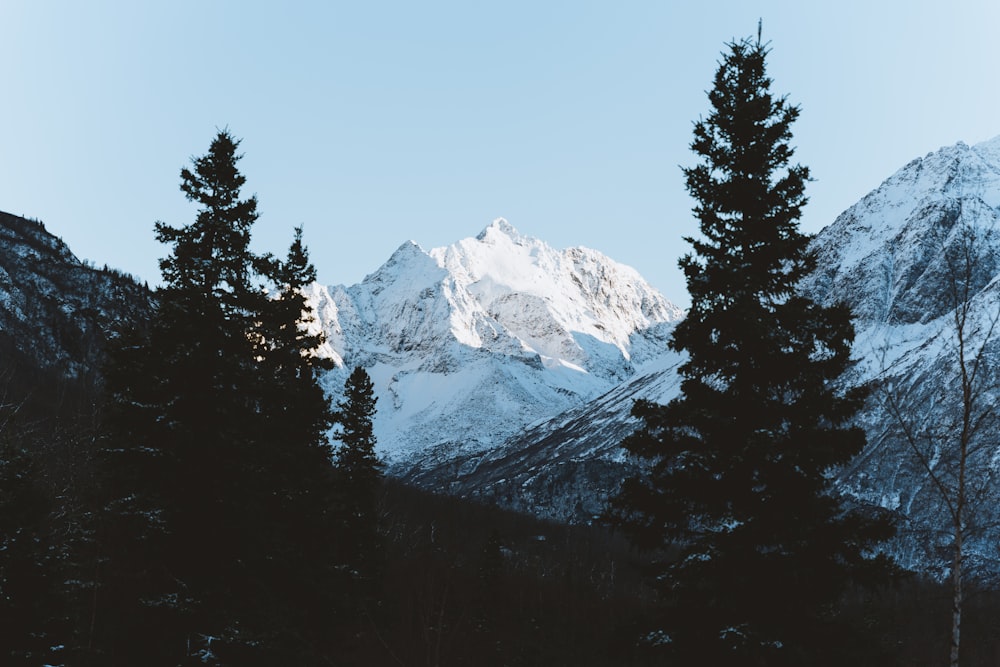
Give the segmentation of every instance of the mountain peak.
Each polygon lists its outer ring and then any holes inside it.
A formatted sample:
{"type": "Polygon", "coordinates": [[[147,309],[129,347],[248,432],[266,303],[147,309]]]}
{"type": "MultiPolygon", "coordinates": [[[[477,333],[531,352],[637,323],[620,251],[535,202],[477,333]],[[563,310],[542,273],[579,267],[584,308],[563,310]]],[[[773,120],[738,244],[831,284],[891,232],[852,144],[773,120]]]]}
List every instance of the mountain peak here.
{"type": "Polygon", "coordinates": [[[818,257],[817,270],[804,283],[812,285],[818,295],[848,302],[860,321],[900,324],[929,323],[947,311],[946,301],[934,295],[945,294],[949,270],[947,258],[962,248],[964,230],[976,230],[977,245],[973,250],[977,257],[977,291],[991,277],[1000,242],[995,230],[1000,227],[1000,137],[971,146],[961,141],[909,162],[818,234],[813,244],[818,257]]]}
{"type": "Polygon", "coordinates": [[[408,240],[400,245],[394,252],[390,259],[395,258],[402,258],[426,254],[422,247],[414,240],[408,240]]]}
{"type": "MultiPolygon", "coordinates": [[[[488,448],[552,411],[561,411],[605,392],[666,351],[666,335],[677,316],[676,309],[635,272],[592,250],[555,250],[539,239],[522,235],[506,220],[498,217],[475,238],[465,238],[447,246],[425,250],[412,241],[402,244],[382,267],[355,286],[330,291],[332,304],[322,324],[346,368],[359,364],[367,367],[382,398],[376,432],[382,451],[397,457],[415,456],[428,447],[488,448]]],[[[343,367],[326,380],[332,387],[343,382],[343,367]]]]}
{"type": "Polygon", "coordinates": [[[493,222],[482,231],[476,238],[479,241],[488,241],[503,238],[517,242],[525,238],[504,218],[500,217],[493,220],[493,222]]]}

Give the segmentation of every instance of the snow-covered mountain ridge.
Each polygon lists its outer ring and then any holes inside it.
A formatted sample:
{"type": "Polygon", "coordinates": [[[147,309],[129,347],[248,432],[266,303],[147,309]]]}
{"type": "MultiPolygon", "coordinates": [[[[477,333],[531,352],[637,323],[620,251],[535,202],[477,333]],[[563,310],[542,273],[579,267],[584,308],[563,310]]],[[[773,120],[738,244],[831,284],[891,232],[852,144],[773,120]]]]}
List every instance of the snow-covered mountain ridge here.
{"type": "Polygon", "coordinates": [[[862,500],[896,512],[902,521],[896,553],[904,563],[943,572],[949,541],[947,507],[903,431],[908,428],[937,478],[949,486],[957,480],[955,462],[962,407],[955,304],[968,303],[961,348],[970,367],[977,365],[972,416],[979,426],[970,443],[968,465],[967,568],[994,577],[1000,570],[996,545],[1000,539],[1000,492],[995,482],[1000,466],[1000,446],[994,437],[1000,423],[995,405],[1000,397],[1000,230],[1000,137],[974,146],[958,143],[911,162],[842,214],[813,241],[819,266],[803,286],[820,302],[844,301],[857,315],[854,355],[859,361],[849,381],[878,383],[861,420],[868,434],[868,447],[839,477],[840,488],[862,500]],[[898,403],[903,419],[893,416],[889,398],[898,403]]]}
{"type": "MultiPolygon", "coordinates": [[[[1000,210],[1000,138],[970,147],[963,143],[947,147],[910,162],[844,213],[819,234],[813,245],[818,254],[819,267],[805,284],[817,299],[847,299],[860,323],[881,322],[897,325],[926,323],[942,315],[946,308],[944,301],[933,296],[946,268],[941,261],[946,251],[959,241],[954,231],[970,227],[980,233],[982,250],[995,247],[1000,210]]],[[[995,272],[995,263],[983,267],[982,278],[995,272]]],[[[982,252],[984,261],[994,253],[982,252]]]]}
{"type": "MultiPolygon", "coordinates": [[[[923,431],[933,469],[943,480],[952,474],[947,454],[960,404],[953,309],[956,268],[970,267],[959,274],[961,287],[968,290],[970,306],[966,353],[975,355],[984,344],[980,377],[984,379],[980,412],[987,416],[970,458],[969,481],[976,493],[976,513],[969,518],[977,529],[968,532],[969,567],[994,577],[1000,566],[995,545],[1000,542],[1000,491],[994,481],[1000,473],[1000,446],[993,441],[1000,424],[991,408],[1000,398],[1000,184],[1000,138],[972,146],[961,144],[942,148],[904,166],[817,235],[811,244],[818,264],[801,288],[820,303],[846,302],[854,310],[857,334],[853,355],[857,362],[844,380],[848,384],[879,382],[858,421],[867,431],[869,445],[850,467],[838,472],[837,487],[859,501],[899,515],[900,535],[891,548],[903,564],[941,573],[949,555],[947,509],[902,433],[900,425],[887,408],[885,388],[898,392],[906,412],[923,431]]],[[[664,353],[656,363],[599,397],[537,424],[490,450],[412,467],[403,477],[421,485],[461,495],[482,498],[560,520],[587,521],[600,510],[632,464],[624,459],[618,443],[636,424],[628,414],[636,397],[666,402],[678,394],[677,357],[664,353]]]]}
{"type": "Polygon", "coordinates": [[[634,269],[617,263],[598,252],[581,247],[558,251],[537,239],[522,235],[504,219],[497,219],[476,237],[427,252],[414,242],[404,243],[384,265],[355,286],[313,287],[310,297],[327,338],[327,353],[343,366],[325,380],[335,394],[347,369],[359,364],[369,370],[380,398],[375,430],[383,454],[393,463],[422,461],[429,456],[448,459],[461,453],[488,450],[531,424],[582,404],[634,376],[665,353],[669,330],[683,313],[643,280],[634,269]]]}

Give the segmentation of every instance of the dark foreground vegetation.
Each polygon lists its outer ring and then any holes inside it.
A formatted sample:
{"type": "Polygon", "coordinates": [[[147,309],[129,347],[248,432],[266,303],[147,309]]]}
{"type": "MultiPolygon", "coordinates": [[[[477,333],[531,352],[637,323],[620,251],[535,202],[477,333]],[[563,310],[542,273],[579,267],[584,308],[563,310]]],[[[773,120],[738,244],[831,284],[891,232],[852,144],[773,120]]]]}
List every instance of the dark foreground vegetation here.
{"type": "MultiPolygon", "coordinates": [[[[468,501],[432,494],[385,479],[378,496],[380,546],[376,556],[377,581],[355,615],[328,629],[336,647],[328,664],[360,666],[571,665],[661,665],[666,663],[643,640],[655,626],[656,595],[645,579],[646,555],[636,552],[623,537],[602,527],[560,525],[468,501]]],[[[0,603],[0,665],[88,665],[94,592],[90,573],[95,563],[88,525],[94,509],[87,507],[93,462],[86,419],[26,408],[12,421],[4,421],[4,454],[0,459],[0,520],[5,548],[0,554],[0,584],[5,595],[0,603]]],[[[932,666],[947,662],[949,649],[950,587],[912,574],[876,591],[850,590],[836,607],[834,620],[868,631],[872,643],[854,647],[853,665],[932,666]]],[[[973,590],[966,601],[962,664],[975,667],[997,665],[1000,657],[1000,590],[973,590]]],[[[80,406],[85,392],[64,386],[65,405],[80,406]]]]}
{"type": "MultiPolygon", "coordinates": [[[[360,629],[359,664],[454,665],[664,665],[663,656],[644,640],[656,628],[657,596],[647,577],[650,557],[631,548],[625,537],[600,526],[565,526],[462,500],[435,495],[387,480],[383,490],[382,513],[386,537],[384,586],[376,624],[360,629]]],[[[919,667],[945,664],[949,657],[951,597],[950,585],[909,573],[876,590],[852,587],[831,610],[829,623],[846,627],[865,640],[844,652],[851,665],[894,665],[919,667]]],[[[1000,590],[980,587],[968,597],[961,664],[979,667],[1000,664],[1000,590]]]]}
{"type": "MultiPolygon", "coordinates": [[[[386,540],[383,592],[370,624],[357,629],[359,665],[665,665],[662,655],[644,640],[656,626],[657,596],[648,581],[649,555],[638,553],[623,536],[600,526],[566,526],[472,502],[436,495],[387,480],[384,486],[381,504],[386,540]]],[[[831,611],[830,623],[852,628],[868,640],[847,649],[850,665],[894,665],[919,667],[944,664],[949,656],[951,595],[949,585],[910,573],[875,591],[857,587],[847,592],[831,611]]],[[[962,664],[979,667],[1000,664],[1000,590],[980,587],[968,598],[962,664]]]]}
{"type": "Polygon", "coordinates": [[[360,664],[479,665],[585,665],[644,664],[635,639],[651,598],[641,582],[637,557],[623,540],[599,529],[558,525],[475,503],[434,495],[387,479],[383,489],[381,512],[385,543],[382,593],[367,628],[361,627],[360,664]]]}

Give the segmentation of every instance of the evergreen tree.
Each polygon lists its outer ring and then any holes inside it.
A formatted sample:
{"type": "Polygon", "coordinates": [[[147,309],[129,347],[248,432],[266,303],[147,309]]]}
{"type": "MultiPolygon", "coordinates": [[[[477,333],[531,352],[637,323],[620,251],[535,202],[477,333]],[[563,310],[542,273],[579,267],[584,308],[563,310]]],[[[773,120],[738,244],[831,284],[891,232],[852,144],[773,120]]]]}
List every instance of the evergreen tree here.
{"type": "Polygon", "coordinates": [[[334,414],[327,397],[318,382],[320,371],[333,369],[332,361],[317,354],[325,339],[316,323],[303,290],[317,279],[302,238],[302,228],[296,228],[294,238],[284,261],[278,262],[267,258],[269,275],[273,277],[275,287],[270,299],[265,302],[261,324],[261,339],[266,342],[262,347],[261,364],[269,381],[266,387],[271,394],[264,407],[272,412],[268,415],[267,424],[280,424],[279,436],[291,441],[307,443],[322,460],[331,461],[331,451],[326,436],[334,421],[334,414]]]}
{"type": "Polygon", "coordinates": [[[369,374],[359,365],[352,372],[345,382],[344,394],[336,412],[337,430],[334,436],[342,443],[337,451],[336,463],[340,479],[340,490],[346,522],[346,560],[362,577],[371,576],[373,558],[377,543],[377,515],[376,511],[377,491],[381,478],[382,463],[375,453],[376,440],[373,431],[373,419],[377,400],[369,374]]]}
{"type": "Polygon", "coordinates": [[[306,305],[301,289],[314,275],[297,231],[291,257],[283,263],[249,250],[251,227],[257,218],[256,197],[241,198],[245,178],[237,169],[239,143],[225,130],[218,134],[207,153],[181,172],[183,193],[200,207],[195,222],[180,229],[157,223],[157,239],[171,246],[171,254],[160,262],[165,285],[158,293],[158,308],[147,328],[124,335],[112,352],[106,380],[110,401],[106,451],[108,492],[103,539],[108,552],[101,633],[107,664],[175,665],[185,661],[273,664],[284,660],[303,665],[325,663],[316,624],[329,636],[331,618],[320,601],[335,597],[330,543],[335,535],[331,504],[334,472],[324,434],[330,423],[330,409],[317,382],[314,349],[321,339],[304,332],[306,305]]]}
{"type": "Polygon", "coordinates": [[[833,605],[853,577],[878,569],[866,556],[890,531],[886,524],[844,509],[831,493],[828,474],[860,451],[865,441],[863,432],[849,424],[865,397],[865,390],[840,391],[836,382],[847,367],[854,333],[847,307],[822,307],[795,291],[799,281],[814,265],[798,226],[809,169],[788,163],[794,153],[788,142],[799,109],[771,93],[765,63],[768,50],[759,38],[729,43],[709,94],[711,113],[695,124],[692,148],[701,161],[684,172],[688,192],[694,197],[702,238],[687,239],[695,251],[680,260],[691,298],[691,309],[672,335],[671,348],[685,352],[680,396],[664,406],[639,400],[633,410],[644,426],[622,444],[630,453],[648,462],[646,473],[626,481],[611,510],[638,545],[660,551],[656,582],[664,599],[663,627],[649,637],[681,658],[681,664],[790,665],[837,663],[837,632],[833,605]]]}
{"type": "Polygon", "coordinates": [[[343,513],[338,503],[339,491],[328,434],[335,418],[329,399],[319,384],[319,372],[333,367],[332,361],[316,354],[325,339],[316,324],[303,290],[317,279],[302,239],[302,230],[298,227],[285,261],[266,260],[275,286],[261,316],[262,345],[260,356],[260,374],[268,380],[263,387],[261,436],[270,446],[267,466],[268,504],[261,513],[271,518],[272,531],[261,548],[266,559],[262,564],[259,586],[270,589],[271,603],[266,606],[260,624],[273,630],[276,653],[271,664],[296,656],[296,665],[321,664],[338,650],[336,629],[349,609],[345,598],[349,581],[342,568],[343,513]]]}

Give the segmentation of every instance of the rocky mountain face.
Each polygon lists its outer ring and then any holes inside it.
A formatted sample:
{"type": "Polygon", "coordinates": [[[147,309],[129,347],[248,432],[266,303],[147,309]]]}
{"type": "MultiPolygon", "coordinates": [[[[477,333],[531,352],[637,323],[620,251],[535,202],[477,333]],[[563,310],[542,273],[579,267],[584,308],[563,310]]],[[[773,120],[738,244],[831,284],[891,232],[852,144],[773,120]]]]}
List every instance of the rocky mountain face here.
{"type": "Polygon", "coordinates": [[[336,395],[348,370],[359,364],[369,371],[379,396],[375,434],[393,472],[403,475],[440,464],[451,465],[462,457],[487,452],[532,424],[577,407],[630,379],[661,358],[672,326],[683,314],[632,270],[592,250],[579,248],[557,251],[541,241],[521,235],[505,220],[496,220],[478,236],[427,252],[411,241],[401,246],[383,266],[354,287],[314,287],[311,297],[328,340],[326,353],[343,366],[326,377],[327,388],[336,395]]]}
{"type": "Polygon", "coordinates": [[[41,223],[0,212],[0,374],[32,374],[40,370],[71,378],[81,378],[94,372],[99,364],[106,336],[121,324],[140,321],[153,305],[149,289],[122,273],[107,269],[100,270],[77,259],[63,242],[48,232],[41,223]]]}

